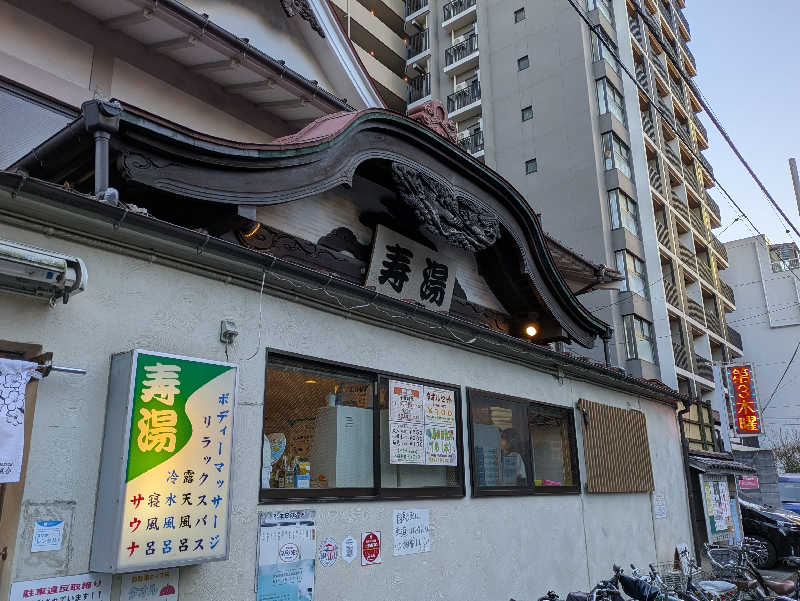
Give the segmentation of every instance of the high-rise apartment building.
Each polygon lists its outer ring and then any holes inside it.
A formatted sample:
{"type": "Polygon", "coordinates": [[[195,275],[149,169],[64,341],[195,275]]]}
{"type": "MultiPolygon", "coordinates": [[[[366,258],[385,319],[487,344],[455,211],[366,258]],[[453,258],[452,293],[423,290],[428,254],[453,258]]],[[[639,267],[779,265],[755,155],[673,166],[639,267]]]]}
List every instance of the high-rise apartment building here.
{"type": "Polygon", "coordinates": [[[331,5],[346,31],[362,62],[372,77],[384,101],[389,108],[404,113],[406,108],[407,88],[406,62],[408,37],[405,32],[405,6],[402,0],[332,0],[331,5]]]}
{"type": "Polygon", "coordinates": [[[753,376],[760,405],[762,431],[767,433],[760,446],[768,446],[800,436],[800,401],[797,394],[797,377],[800,372],[800,356],[794,356],[800,342],[800,250],[795,242],[772,244],[764,235],[758,235],[725,243],[730,259],[738,266],[729,283],[736,289],[739,309],[730,316],[740,330],[745,346],[743,361],[753,366],[753,376]]]}
{"type": "MultiPolygon", "coordinates": [[[[440,99],[458,128],[461,148],[493,168],[518,188],[541,215],[545,230],[594,261],[615,266],[627,276],[622,291],[598,290],[584,295],[581,300],[615,328],[610,360],[637,376],[657,379],[708,402],[715,385],[711,362],[729,362],[743,353],[738,333],[726,324],[725,314],[734,310],[733,291],[719,275],[728,265],[727,251],[711,231],[721,225],[719,207],[706,190],[714,186],[711,166],[702,153],[708,146],[706,130],[698,117],[703,108],[687,79],[697,74],[695,60],[687,45],[691,32],[680,0],[582,0],[577,2],[593,26],[589,28],[568,0],[406,0],[404,13],[409,110],[433,98],[440,99]],[[616,49],[620,65],[608,47],[616,49]]],[[[713,448],[711,411],[691,409],[689,437],[697,447],[713,448]]]]}

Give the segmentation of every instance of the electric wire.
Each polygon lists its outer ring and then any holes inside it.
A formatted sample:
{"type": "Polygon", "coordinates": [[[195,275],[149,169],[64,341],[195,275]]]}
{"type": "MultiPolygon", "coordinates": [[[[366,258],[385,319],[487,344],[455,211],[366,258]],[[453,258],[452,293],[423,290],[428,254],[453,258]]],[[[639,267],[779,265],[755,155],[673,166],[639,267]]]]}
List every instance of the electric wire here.
{"type": "Polygon", "coordinates": [[[784,371],[779,379],[768,400],[764,405],[761,410],[763,412],[768,408],[772,401],[774,396],[779,388],[781,383],[791,367],[800,349],[800,340],[798,343],[784,371]]]}

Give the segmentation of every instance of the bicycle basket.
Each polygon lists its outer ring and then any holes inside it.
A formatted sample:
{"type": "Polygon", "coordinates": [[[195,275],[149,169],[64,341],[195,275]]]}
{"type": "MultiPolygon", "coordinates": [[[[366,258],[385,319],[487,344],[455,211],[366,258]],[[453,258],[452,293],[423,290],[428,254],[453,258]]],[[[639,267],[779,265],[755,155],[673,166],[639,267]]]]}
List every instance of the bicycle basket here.
{"type": "MultiPolygon", "coordinates": [[[[674,562],[662,562],[653,565],[660,577],[661,582],[653,583],[658,585],[662,592],[685,592],[689,575],[678,568],[676,568],[674,562]]],[[[692,573],[693,578],[699,575],[699,570],[693,568],[692,573]]]]}
{"type": "Polygon", "coordinates": [[[711,547],[707,549],[707,553],[712,561],[710,562],[711,574],[712,579],[721,580],[728,580],[735,579],[740,572],[738,568],[739,556],[739,550],[733,547],[711,547]]]}

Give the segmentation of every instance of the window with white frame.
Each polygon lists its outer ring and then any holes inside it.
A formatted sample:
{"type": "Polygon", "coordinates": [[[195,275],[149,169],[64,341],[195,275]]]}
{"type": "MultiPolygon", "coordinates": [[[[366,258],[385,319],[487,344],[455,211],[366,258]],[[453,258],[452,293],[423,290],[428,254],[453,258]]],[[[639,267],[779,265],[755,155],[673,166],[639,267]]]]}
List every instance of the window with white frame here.
{"type": "Polygon", "coordinates": [[[598,107],[600,115],[607,113],[613,114],[621,123],[626,124],[624,101],[623,95],[609,82],[607,78],[601,78],[596,81],[598,107]]]}
{"type": "Polygon", "coordinates": [[[608,196],[610,207],[611,221],[612,229],[623,227],[635,236],[640,237],[640,231],[638,221],[638,207],[636,202],[619,189],[608,190],[608,196]]]}
{"type": "Polygon", "coordinates": [[[652,326],[650,322],[636,315],[631,314],[624,316],[624,324],[626,344],[626,350],[628,359],[637,359],[644,360],[654,363],[654,340],[652,326]]]}
{"type": "Polygon", "coordinates": [[[626,276],[626,281],[622,283],[622,290],[633,292],[641,296],[646,298],[648,290],[646,271],[644,262],[628,251],[624,250],[616,251],[616,257],[617,269],[626,276]]]}
{"type": "Polygon", "coordinates": [[[595,30],[592,34],[592,51],[593,61],[597,62],[601,60],[606,60],[615,72],[619,73],[620,68],[615,56],[617,53],[617,47],[605,33],[599,30],[595,30]],[[598,38],[602,37],[602,41],[598,38]],[[614,52],[609,52],[609,49],[614,52]]]}
{"type": "Polygon", "coordinates": [[[630,162],[630,150],[613,132],[608,132],[602,135],[602,148],[606,171],[616,168],[629,178],[632,177],[630,162]]]}
{"type": "Polygon", "coordinates": [[[587,0],[587,10],[590,11],[594,10],[598,10],[612,23],[614,22],[613,15],[613,11],[611,3],[611,0],[587,0]]]}

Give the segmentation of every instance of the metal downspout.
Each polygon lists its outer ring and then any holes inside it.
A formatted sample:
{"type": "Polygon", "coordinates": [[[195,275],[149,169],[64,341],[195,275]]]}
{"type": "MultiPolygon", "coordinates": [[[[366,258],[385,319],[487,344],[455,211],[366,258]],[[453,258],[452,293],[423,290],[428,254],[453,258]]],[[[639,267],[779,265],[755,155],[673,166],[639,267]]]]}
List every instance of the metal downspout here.
{"type": "Polygon", "coordinates": [[[694,401],[682,401],[684,408],[677,412],[680,434],[685,477],[689,504],[689,512],[691,523],[691,530],[694,541],[695,558],[701,558],[698,542],[700,539],[697,532],[697,525],[695,499],[692,484],[691,469],[689,465],[689,447],[684,425],[683,417],[689,413],[691,406],[694,401]]]}

